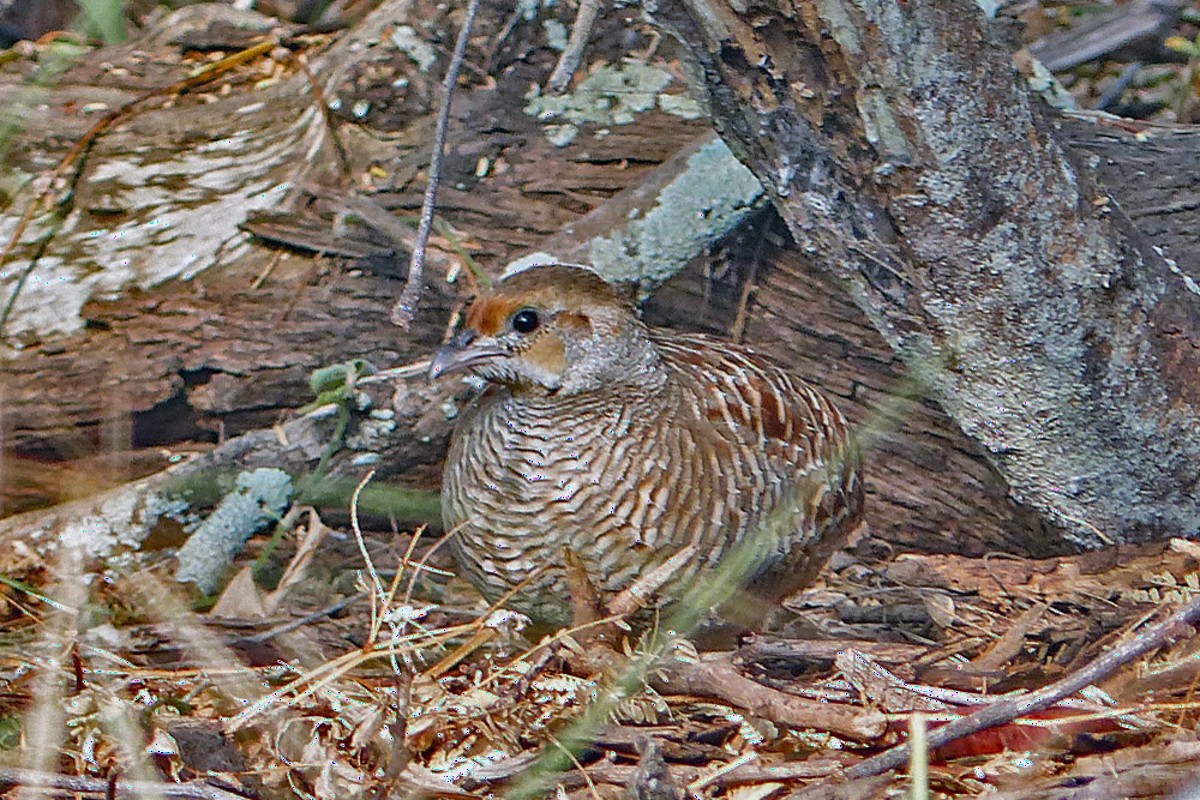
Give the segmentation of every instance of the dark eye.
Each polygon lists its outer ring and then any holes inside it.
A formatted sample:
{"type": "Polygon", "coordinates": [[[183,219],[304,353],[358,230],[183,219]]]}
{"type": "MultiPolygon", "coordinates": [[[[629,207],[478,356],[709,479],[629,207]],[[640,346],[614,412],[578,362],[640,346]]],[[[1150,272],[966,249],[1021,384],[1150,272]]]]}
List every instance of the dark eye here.
{"type": "Polygon", "coordinates": [[[532,332],[537,329],[540,323],[539,317],[536,311],[532,309],[527,308],[519,311],[512,317],[512,327],[514,331],[523,334],[527,334],[532,332]]]}

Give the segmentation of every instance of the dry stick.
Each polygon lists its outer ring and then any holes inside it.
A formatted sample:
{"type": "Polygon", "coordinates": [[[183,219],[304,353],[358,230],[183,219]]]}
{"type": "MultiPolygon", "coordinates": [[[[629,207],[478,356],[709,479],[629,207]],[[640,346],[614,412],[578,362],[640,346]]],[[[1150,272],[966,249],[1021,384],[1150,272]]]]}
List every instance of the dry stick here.
{"type": "Polygon", "coordinates": [[[755,716],[796,728],[811,728],[832,733],[842,738],[858,742],[868,742],[881,736],[886,730],[886,720],[881,712],[846,705],[812,700],[761,684],[742,674],[733,662],[731,652],[693,662],[675,660],[655,665],[645,680],[659,695],[696,695],[715,698],[739,709],[745,709],[755,716]]]}
{"type": "Polygon", "coordinates": [[[558,94],[565,90],[581,63],[584,50],[600,7],[600,0],[580,0],[580,7],[572,26],[568,43],[547,82],[549,93],[558,94]]]}
{"type": "Polygon", "coordinates": [[[33,770],[0,768],[0,783],[23,786],[28,788],[53,789],[74,794],[89,794],[103,797],[110,796],[110,789],[115,788],[116,795],[122,797],[153,796],[167,798],[193,798],[197,800],[244,800],[244,796],[209,783],[207,779],[195,780],[180,784],[119,780],[113,783],[106,779],[71,776],[33,770]]]}
{"type": "MultiPolygon", "coordinates": [[[[316,196],[324,195],[337,205],[339,213],[348,212],[360,218],[368,225],[374,228],[399,245],[408,246],[411,229],[403,222],[372,198],[361,195],[338,195],[324,188],[313,187],[309,190],[316,196]]],[[[425,243],[421,243],[424,250],[425,243]]]]}
{"type": "MultiPolygon", "coordinates": [[[[1200,597],[1196,597],[1164,621],[1104,654],[1082,669],[1052,684],[1027,695],[1001,700],[968,716],[957,719],[930,732],[927,739],[929,749],[938,748],[965,736],[1003,724],[1046,708],[1087,686],[1102,680],[1117,669],[1144,654],[1165,644],[1178,626],[1191,624],[1200,618],[1200,597]]],[[[852,779],[874,776],[903,765],[909,757],[909,745],[903,744],[845,770],[845,778],[852,779]]]]}
{"type": "Polygon", "coordinates": [[[734,321],[730,327],[729,338],[738,343],[742,343],[748,316],[748,309],[751,296],[757,289],[756,283],[759,269],[763,259],[764,250],[772,230],[774,217],[768,216],[757,238],[748,273],[745,278],[734,321]]]}
{"type": "Polygon", "coordinates": [[[463,63],[465,51],[479,6],[479,0],[469,0],[465,17],[456,42],[443,84],[443,94],[439,108],[429,169],[428,179],[405,287],[391,314],[391,322],[406,331],[411,323],[424,286],[424,261],[426,245],[431,232],[454,88],[463,63]]]}
{"type": "Polygon", "coordinates": [[[319,610],[278,625],[260,633],[243,636],[229,637],[221,642],[226,646],[248,643],[264,643],[276,637],[308,625],[338,612],[367,596],[366,591],[358,591],[319,610]]]}

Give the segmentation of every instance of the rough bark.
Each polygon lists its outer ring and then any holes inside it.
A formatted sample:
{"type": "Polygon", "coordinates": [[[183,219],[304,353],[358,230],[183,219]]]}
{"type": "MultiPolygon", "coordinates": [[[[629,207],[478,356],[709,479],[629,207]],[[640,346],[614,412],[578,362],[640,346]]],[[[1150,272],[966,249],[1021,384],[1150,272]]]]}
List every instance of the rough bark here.
{"type": "Polygon", "coordinates": [[[847,0],[739,4],[737,12],[721,0],[682,0],[661,4],[657,18],[673,30],[698,67],[716,124],[733,149],[767,185],[799,246],[816,266],[836,276],[898,355],[968,435],[983,445],[1015,498],[1053,520],[1076,545],[1195,534],[1200,530],[1200,385],[1200,298],[1190,277],[1159,255],[1035,111],[990,23],[972,4],[959,3],[953,14],[935,0],[893,3],[847,0]]]}
{"type": "MultiPolygon", "coordinates": [[[[319,366],[361,356],[381,367],[418,359],[438,342],[460,292],[436,276],[411,336],[400,336],[385,317],[404,253],[376,246],[365,264],[332,263],[303,254],[267,249],[239,228],[252,213],[269,210],[306,229],[312,240],[336,253],[354,228],[318,214],[303,186],[316,183],[337,190],[378,163],[390,169],[373,196],[398,216],[418,208],[423,182],[415,179],[428,157],[427,103],[369,125],[322,117],[305,74],[295,70],[260,90],[235,76],[235,90],[201,98],[162,96],[168,105],[133,114],[98,139],[86,158],[63,225],[54,230],[52,215],[37,215],[0,274],[4,300],[17,298],[2,330],[4,444],[26,454],[65,459],[113,443],[101,423],[124,419],[133,430],[115,433],[140,447],[234,434],[270,423],[310,399],[306,373],[319,366]]],[[[538,122],[520,111],[533,69],[514,70],[494,87],[459,96],[441,212],[476,259],[504,262],[643,175],[703,128],[660,113],[647,115],[635,137],[619,127],[606,137],[559,150],[546,142],[538,122]],[[473,175],[479,159],[507,156],[506,171],[486,182],[473,175]]],[[[95,103],[113,110],[186,74],[172,42],[232,13],[227,7],[199,6],[176,13],[136,45],[99,52],[75,65],[43,95],[12,143],[5,167],[13,182],[28,181],[0,219],[0,230],[7,238],[30,203],[38,203],[36,176],[45,175],[96,120],[95,103]],[[128,51],[141,52],[141,73],[115,81],[102,65],[129,61],[128,51]]],[[[308,64],[327,102],[336,96],[348,107],[365,91],[358,73],[370,69],[387,83],[404,75],[413,86],[431,79],[387,42],[392,27],[420,19],[408,0],[390,0],[308,64]]],[[[0,99],[19,102],[33,91],[21,73],[0,81],[0,99]]],[[[434,240],[433,265],[444,267],[454,244],[441,235],[434,240]]]]}

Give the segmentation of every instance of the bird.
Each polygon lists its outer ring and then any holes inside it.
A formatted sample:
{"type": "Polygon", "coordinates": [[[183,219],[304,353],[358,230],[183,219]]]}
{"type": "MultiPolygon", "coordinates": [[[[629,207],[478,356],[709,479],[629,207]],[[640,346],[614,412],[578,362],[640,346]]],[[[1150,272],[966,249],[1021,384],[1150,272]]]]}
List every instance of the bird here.
{"type": "Polygon", "coordinates": [[[646,607],[657,612],[671,608],[698,586],[730,584],[729,595],[712,601],[718,617],[761,623],[782,599],[811,583],[830,557],[863,522],[862,460],[845,418],[822,392],[754,349],[709,335],[648,327],[628,296],[585,266],[545,263],[505,277],[471,303],[456,333],[430,358],[430,379],[463,372],[483,380],[485,389],[458,415],[445,462],[441,500],[443,520],[458,569],[489,601],[505,600],[507,607],[549,626],[571,623],[569,562],[583,569],[599,600],[610,601],[655,569],[668,570],[646,607]],[[723,564],[733,564],[733,578],[720,572],[723,564]]]}

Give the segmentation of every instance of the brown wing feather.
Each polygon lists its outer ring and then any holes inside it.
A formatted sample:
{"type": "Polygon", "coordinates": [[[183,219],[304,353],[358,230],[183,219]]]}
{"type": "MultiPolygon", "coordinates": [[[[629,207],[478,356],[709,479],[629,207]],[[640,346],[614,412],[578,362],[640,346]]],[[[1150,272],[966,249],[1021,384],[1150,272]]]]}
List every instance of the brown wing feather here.
{"type": "Polygon", "coordinates": [[[727,444],[721,462],[727,472],[708,483],[730,487],[742,502],[733,504],[734,518],[727,535],[738,540],[770,525],[779,527],[776,558],[767,558],[751,584],[766,599],[778,599],[811,582],[822,565],[861,521],[863,498],[860,456],[844,418],[822,394],[754,350],[704,335],[654,332],[655,339],[667,362],[677,370],[682,385],[692,388],[691,397],[699,416],[711,424],[711,433],[727,444]]]}

